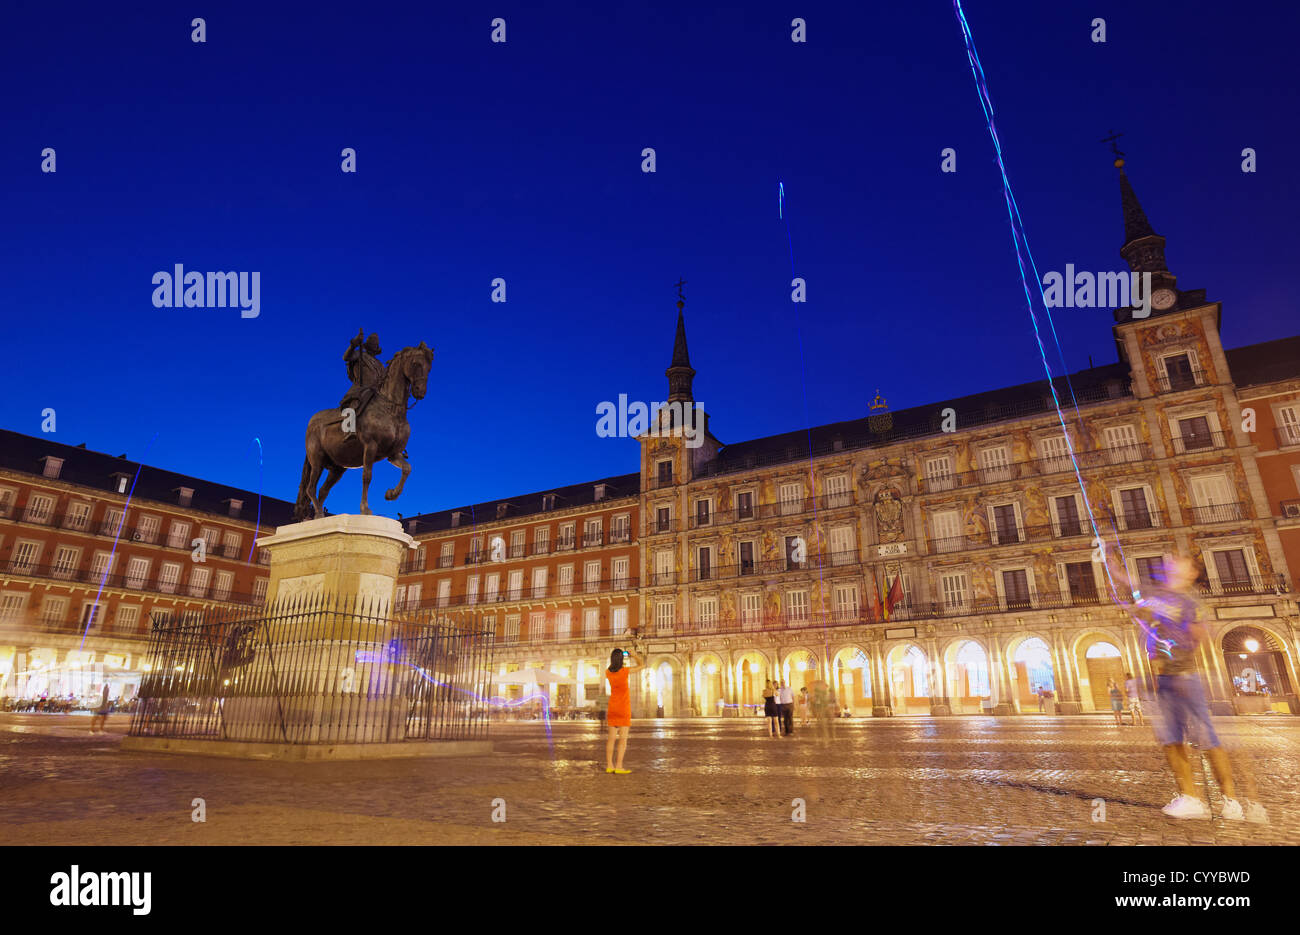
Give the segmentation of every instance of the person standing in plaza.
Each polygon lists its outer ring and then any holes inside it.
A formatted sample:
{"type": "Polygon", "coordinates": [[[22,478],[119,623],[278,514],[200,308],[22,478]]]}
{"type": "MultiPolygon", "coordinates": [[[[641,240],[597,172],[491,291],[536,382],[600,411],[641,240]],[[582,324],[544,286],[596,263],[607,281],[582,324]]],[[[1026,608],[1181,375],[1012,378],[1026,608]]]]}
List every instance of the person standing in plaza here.
{"type": "Polygon", "coordinates": [[[777,692],[778,707],[783,730],[786,736],[793,735],[793,722],[794,694],[792,690],[783,679],[777,692]]]}
{"type": "Polygon", "coordinates": [[[98,722],[101,732],[106,732],[106,719],[111,710],[110,693],[110,686],[106,681],[103,686],[100,705],[93,714],[90,729],[91,734],[96,732],[96,723],[98,722]]]}
{"type": "MultiPolygon", "coordinates": [[[[1147,639],[1147,651],[1156,680],[1154,725],[1158,739],[1175,778],[1180,793],[1162,810],[1169,817],[1179,819],[1208,819],[1213,815],[1195,780],[1188,745],[1193,741],[1206,755],[1223,796],[1222,817],[1228,820],[1268,821],[1265,810],[1258,802],[1249,800],[1244,807],[1235,797],[1236,790],[1230,761],[1214,729],[1196,661],[1196,651],[1207,635],[1205,626],[1199,620],[1201,608],[1194,591],[1196,568],[1185,556],[1164,555],[1158,580],[1128,606],[1136,619],[1142,620],[1147,639]]],[[[1124,571],[1110,568],[1111,578],[1132,593],[1132,582],[1124,571]]]]}
{"type": "Polygon", "coordinates": [[[1123,698],[1123,694],[1114,680],[1115,679],[1108,679],[1108,692],[1111,706],[1116,726],[1122,726],[1123,698]]]}
{"type": "Polygon", "coordinates": [[[616,648],[611,652],[610,663],[605,676],[610,688],[609,703],[606,718],[608,729],[606,752],[607,765],[606,772],[623,775],[632,772],[622,767],[627,743],[631,717],[629,679],[630,666],[641,666],[641,661],[635,653],[616,648]],[[617,758],[614,757],[617,740],[617,758]]]}
{"type": "Polygon", "coordinates": [[[1141,684],[1139,680],[1133,677],[1131,673],[1126,673],[1124,689],[1128,699],[1134,727],[1144,724],[1141,695],[1141,684]]]}
{"type": "Polygon", "coordinates": [[[767,680],[762,694],[764,701],[764,717],[771,736],[776,737],[779,733],[778,721],[779,711],[776,699],[776,692],[771,680],[767,680]]]}
{"type": "Polygon", "coordinates": [[[800,713],[800,728],[807,727],[809,716],[809,706],[810,702],[807,685],[801,688],[798,701],[800,713]]]}

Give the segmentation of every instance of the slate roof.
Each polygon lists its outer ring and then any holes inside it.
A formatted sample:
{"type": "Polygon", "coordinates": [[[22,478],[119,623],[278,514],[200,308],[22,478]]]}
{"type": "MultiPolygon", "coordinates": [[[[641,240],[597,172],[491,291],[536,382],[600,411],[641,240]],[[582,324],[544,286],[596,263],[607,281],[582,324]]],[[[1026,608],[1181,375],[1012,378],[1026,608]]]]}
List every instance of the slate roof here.
{"type": "Polygon", "coordinates": [[[1300,377],[1300,336],[1294,336],[1237,348],[1224,350],[1235,385],[1239,387],[1255,386],[1300,377]]]}
{"type": "Polygon", "coordinates": [[[407,532],[416,535],[436,531],[471,528],[476,525],[546,512],[551,512],[598,503],[595,494],[597,485],[604,484],[606,488],[604,501],[640,495],[640,476],[638,472],[496,499],[476,504],[404,518],[403,522],[407,532]],[[554,508],[549,511],[544,510],[543,497],[555,494],[554,508]],[[452,527],[452,512],[461,512],[458,527],[452,527]],[[505,517],[498,517],[498,504],[508,504],[505,517]]]}

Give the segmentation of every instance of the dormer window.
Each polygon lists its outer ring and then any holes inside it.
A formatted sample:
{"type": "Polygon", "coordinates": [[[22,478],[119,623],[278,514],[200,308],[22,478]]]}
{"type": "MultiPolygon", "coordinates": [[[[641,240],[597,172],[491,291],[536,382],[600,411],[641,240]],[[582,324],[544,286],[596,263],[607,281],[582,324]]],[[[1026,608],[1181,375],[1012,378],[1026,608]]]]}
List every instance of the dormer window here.
{"type": "Polygon", "coordinates": [[[496,515],[497,519],[505,518],[509,505],[506,503],[498,503],[496,510],[496,515]]]}
{"type": "Polygon", "coordinates": [[[122,473],[115,473],[110,475],[111,485],[111,489],[118,493],[124,494],[127,492],[130,475],[122,473]]]}
{"type": "Polygon", "coordinates": [[[594,497],[595,501],[600,501],[606,499],[606,489],[607,485],[603,484],[596,484],[594,497]]]}
{"type": "Polygon", "coordinates": [[[47,456],[42,459],[43,463],[43,477],[55,479],[59,478],[64,461],[63,459],[47,456]]]}
{"type": "Polygon", "coordinates": [[[453,511],[451,514],[451,526],[454,528],[459,526],[462,514],[462,511],[453,511]]]}
{"type": "Polygon", "coordinates": [[[552,493],[543,495],[543,511],[549,511],[554,510],[556,495],[552,493]]]}
{"type": "Polygon", "coordinates": [[[416,530],[418,523],[418,519],[413,518],[408,521],[408,534],[414,534],[416,530]]]}
{"type": "Polygon", "coordinates": [[[233,499],[228,500],[229,506],[229,516],[233,518],[238,518],[242,510],[243,500],[233,499]]]}
{"type": "Polygon", "coordinates": [[[194,492],[194,488],[180,487],[178,491],[178,504],[184,506],[191,506],[194,492]]]}

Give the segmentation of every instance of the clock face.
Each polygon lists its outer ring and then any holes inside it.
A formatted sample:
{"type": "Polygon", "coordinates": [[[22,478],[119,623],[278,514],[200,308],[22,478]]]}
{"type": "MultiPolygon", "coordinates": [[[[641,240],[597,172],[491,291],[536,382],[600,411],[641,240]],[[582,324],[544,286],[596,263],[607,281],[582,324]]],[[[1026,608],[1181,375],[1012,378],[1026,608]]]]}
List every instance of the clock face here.
{"type": "Polygon", "coordinates": [[[1172,290],[1168,289],[1159,289],[1154,291],[1151,301],[1153,306],[1157,309],[1161,310],[1165,310],[1173,306],[1176,296],[1172,290]]]}

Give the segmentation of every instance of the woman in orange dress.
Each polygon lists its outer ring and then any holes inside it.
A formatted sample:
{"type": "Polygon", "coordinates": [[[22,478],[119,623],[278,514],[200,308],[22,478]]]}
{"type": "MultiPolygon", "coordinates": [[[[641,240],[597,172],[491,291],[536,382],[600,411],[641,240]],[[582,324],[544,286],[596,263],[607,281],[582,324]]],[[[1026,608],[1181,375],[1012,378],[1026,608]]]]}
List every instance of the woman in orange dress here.
{"type": "Polygon", "coordinates": [[[631,719],[629,682],[629,666],[640,666],[641,662],[635,653],[614,649],[611,653],[610,663],[606,675],[610,690],[607,718],[608,732],[606,749],[607,773],[628,774],[632,771],[622,768],[631,719]],[[614,753],[617,738],[617,760],[614,753]]]}

